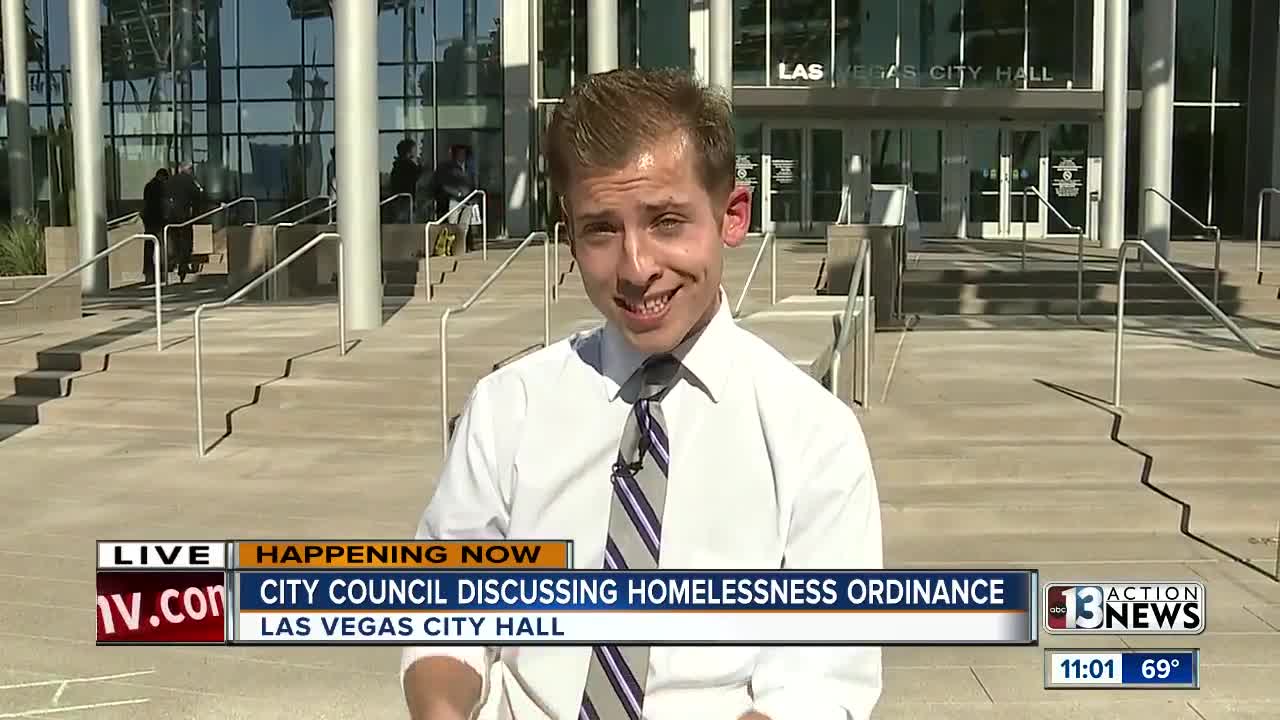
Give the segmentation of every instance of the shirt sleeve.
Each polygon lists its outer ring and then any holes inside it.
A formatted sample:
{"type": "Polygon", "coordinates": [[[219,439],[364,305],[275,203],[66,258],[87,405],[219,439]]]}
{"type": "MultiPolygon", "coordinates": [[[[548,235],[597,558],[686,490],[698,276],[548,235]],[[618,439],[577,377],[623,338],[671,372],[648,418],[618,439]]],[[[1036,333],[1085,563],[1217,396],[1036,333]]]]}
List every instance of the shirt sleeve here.
{"type": "MultiPolygon", "coordinates": [[[[848,408],[841,407],[843,418],[825,424],[812,440],[804,441],[792,457],[797,458],[787,472],[800,486],[789,520],[784,563],[786,569],[883,569],[883,557],[879,499],[869,455],[859,424],[848,408]]],[[[774,720],[868,720],[883,688],[880,647],[780,647],[764,649],[753,673],[751,684],[755,710],[774,720]]],[[[797,427],[813,427],[812,420],[797,427]]]]}
{"type": "MultiPolygon", "coordinates": [[[[416,536],[419,540],[502,540],[507,536],[513,440],[524,412],[525,400],[518,388],[494,388],[496,378],[490,376],[476,385],[457,423],[435,492],[421,517],[416,536]]],[[[401,683],[410,665],[425,657],[451,656],[475,669],[487,686],[488,673],[493,657],[486,646],[406,647],[402,653],[400,673],[401,683]]]]}

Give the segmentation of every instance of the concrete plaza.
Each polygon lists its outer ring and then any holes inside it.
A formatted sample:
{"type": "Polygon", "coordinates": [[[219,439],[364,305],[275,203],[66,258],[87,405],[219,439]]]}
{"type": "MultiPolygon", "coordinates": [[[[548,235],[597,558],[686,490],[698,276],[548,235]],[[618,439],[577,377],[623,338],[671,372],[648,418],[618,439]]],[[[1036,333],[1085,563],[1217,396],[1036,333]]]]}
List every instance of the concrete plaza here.
{"type": "MultiPolygon", "coordinates": [[[[103,648],[94,646],[93,542],[103,538],[392,537],[411,534],[440,467],[437,320],[444,304],[414,300],[387,306],[387,326],[363,335],[345,359],[335,353],[332,303],[245,307],[215,313],[206,324],[207,418],[211,442],[233,426],[205,460],[196,460],[191,405],[190,305],[174,304],[164,353],[154,352],[148,313],[120,300],[90,308],[91,317],[30,333],[0,333],[0,364],[21,383],[53,378],[20,369],[39,353],[75,353],[84,363],[71,396],[39,403],[40,425],[0,425],[0,637],[0,717],[169,718],[361,718],[402,716],[395,650],[362,648],[103,648]]],[[[1044,691],[1041,648],[893,648],[885,650],[885,690],[876,718],[1129,718],[1217,720],[1277,717],[1274,679],[1280,671],[1280,585],[1272,577],[1280,503],[1274,469],[1280,458],[1280,365],[1246,353],[1206,319],[1135,317],[1127,337],[1124,412],[1108,409],[1113,335],[1105,318],[923,318],[910,330],[877,334],[871,410],[861,411],[880,485],[890,567],[1036,567],[1047,580],[1197,580],[1207,584],[1208,632],[1197,637],[1043,638],[1043,647],[1201,647],[1200,691],[1044,691]]],[[[542,311],[533,288],[514,278],[459,318],[451,333],[450,410],[456,412],[470,383],[499,359],[542,339],[542,311]]],[[[594,321],[571,276],[552,320],[556,337],[594,321]]],[[[1280,346],[1278,318],[1255,317],[1245,325],[1259,342],[1280,346]]],[[[725,285],[742,281],[737,267],[725,285]]]]}

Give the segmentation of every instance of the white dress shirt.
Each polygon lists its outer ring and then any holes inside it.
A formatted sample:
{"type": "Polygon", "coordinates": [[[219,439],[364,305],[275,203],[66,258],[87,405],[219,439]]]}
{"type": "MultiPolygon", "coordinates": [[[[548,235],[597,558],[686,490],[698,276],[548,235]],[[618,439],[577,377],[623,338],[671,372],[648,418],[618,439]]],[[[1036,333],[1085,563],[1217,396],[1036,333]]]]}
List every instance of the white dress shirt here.
{"type": "MultiPolygon", "coordinates": [[[[878,495],[864,437],[853,411],[765,342],[735,325],[722,292],[720,310],[682,359],[692,378],[678,382],[662,402],[672,454],[662,532],[660,569],[880,569],[883,563],[878,495]]],[[[601,569],[612,493],[610,473],[630,406],[618,396],[622,385],[644,360],[608,325],[564,340],[491,373],[476,384],[457,426],[436,492],[420,521],[419,539],[572,539],[575,568],[601,569]]],[[[711,647],[652,647],[644,704],[645,720],[735,720],[752,708],[776,720],[866,720],[881,692],[881,653],[878,647],[711,647]]],[[[484,716],[515,720],[576,720],[592,651],[587,647],[522,647],[499,648],[415,647],[404,650],[401,671],[421,657],[450,655],[474,667],[486,681],[484,716]]]]}

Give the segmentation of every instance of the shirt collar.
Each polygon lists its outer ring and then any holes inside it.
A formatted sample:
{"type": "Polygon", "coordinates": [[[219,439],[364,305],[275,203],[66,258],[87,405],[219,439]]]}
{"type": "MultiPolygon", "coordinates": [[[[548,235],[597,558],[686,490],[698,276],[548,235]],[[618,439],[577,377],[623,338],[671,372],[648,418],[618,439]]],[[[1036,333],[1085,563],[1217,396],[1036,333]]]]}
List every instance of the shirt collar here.
{"type": "MultiPolygon", "coordinates": [[[[717,311],[700,333],[682,343],[673,352],[688,373],[686,378],[705,392],[713,402],[718,402],[728,377],[730,362],[726,342],[734,325],[727,296],[722,287],[717,311]]],[[[632,348],[617,329],[610,324],[606,324],[603,331],[602,361],[604,390],[608,401],[616,399],[627,381],[648,357],[632,348]]]]}

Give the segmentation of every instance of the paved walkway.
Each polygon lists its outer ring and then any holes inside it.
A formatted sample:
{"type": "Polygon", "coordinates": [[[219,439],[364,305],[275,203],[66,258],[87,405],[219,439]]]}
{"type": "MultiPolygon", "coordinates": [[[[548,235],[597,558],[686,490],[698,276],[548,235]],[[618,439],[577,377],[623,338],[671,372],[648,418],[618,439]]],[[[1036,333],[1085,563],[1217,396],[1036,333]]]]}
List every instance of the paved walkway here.
{"type": "MultiPolygon", "coordinates": [[[[881,487],[889,564],[900,567],[1039,567],[1046,579],[1200,579],[1208,585],[1208,633],[1194,638],[1046,639],[1045,646],[1182,646],[1203,648],[1201,691],[1044,691],[1040,648],[887,648],[884,695],[876,718],[949,719],[1129,718],[1211,720],[1277,718],[1275,678],[1280,676],[1280,585],[1263,573],[1274,558],[1280,497],[1274,482],[1280,365],[1238,352],[1222,333],[1191,321],[1172,331],[1146,317],[1130,342],[1126,375],[1128,404],[1119,421],[1101,402],[1109,387],[1111,336],[1104,328],[1029,328],[988,318],[986,328],[951,329],[942,324],[877,336],[876,407],[863,415],[881,487]],[[1190,506],[1189,534],[1179,531],[1183,503],[1190,506]]],[[[138,720],[181,718],[361,718],[402,716],[394,650],[371,648],[98,648],[93,645],[93,541],[102,538],[245,537],[387,537],[411,534],[439,464],[433,443],[361,453],[339,444],[283,440],[270,445],[242,444],[197,462],[186,426],[167,431],[41,426],[0,441],[0,598],[0,717],[72,717],[138,720]]],[[[1280,346],[1280,331],[1257,325],[1260,340],[1280,346]]],[[[405,323],[403,333],[426,346],[419,323],[405,323]]],[[[370,346],[390,353],[395,338],[385,334],[370,346]]]]}

